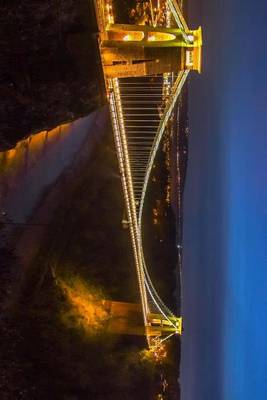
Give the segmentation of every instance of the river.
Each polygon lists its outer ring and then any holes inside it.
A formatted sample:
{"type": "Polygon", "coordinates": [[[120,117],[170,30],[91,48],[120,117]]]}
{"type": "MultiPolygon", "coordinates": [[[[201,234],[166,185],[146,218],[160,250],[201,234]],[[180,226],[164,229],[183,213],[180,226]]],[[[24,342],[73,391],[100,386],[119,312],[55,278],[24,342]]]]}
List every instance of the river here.
{"type": "Polygon", "coordinates": [[[89,139],[93,143],[97,136],[101,134],[101,130],[103,122],[101,118],[103,111],[99,110],[83,118],[77,120],[69,124],[63,124],[50,131],[44,131],[30,137],[18,143],[14,149],[0,153],[0,207],[1,213],[14,223],[25,223],[30,216],[42,197],[47,188],[57,180],[63,172],[73,161],[75,157],[85,142],[89,139]]]}

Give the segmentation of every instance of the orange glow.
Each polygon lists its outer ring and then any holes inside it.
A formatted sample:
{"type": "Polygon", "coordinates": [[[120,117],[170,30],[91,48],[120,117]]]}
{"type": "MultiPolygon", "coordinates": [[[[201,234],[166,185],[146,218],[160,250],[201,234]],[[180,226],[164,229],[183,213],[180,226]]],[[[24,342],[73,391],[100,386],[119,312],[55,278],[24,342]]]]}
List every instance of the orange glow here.
{"type": "Polygon", "coordinates": [[[40,154],[44,149],[47,144],[54,143],[64,134],[70,133],[71,123],[60,125],[53,129],[49,131],[40,131],[40,132],[30,136],[26,139],[22,140],[18,142],[15,148],[8,150],[4,152],[0,152],[0,171],[7,171],[11,169],[15,171],[16,169],[20,170],[21,166],[25,164],[25,157],[28,157],[29,164],[34,164],[36,159],[38,159],[40,154]]]}
{"type": "Polygon", "coordinates": [[[160,363],[164,361],[167,357],[167,352],[165,344],[161,342],[158,338],[154,338],[156,339],[152,339],[151,344],[149,351],[151,353],[151,357],[153,357],[156,363],[160,363]]]}
{"type": "Polygon", "coordinates": [[[157,38],[153,35],[149,36],[148,37],[148,41],[155,41],[156,39],[157,38]]]}
{"type": "MultiPolygon", "coordinates": [[[[144,36],[144,33],[140,31],[130,31],[129,33],[123,36],[123,40],[126,41],[139,41],[143,40],[144,36]]],[[[116,33],[120,36],[121,36],[121,33],[116,33]]],[[[118,40],[120,40],[119,37],[118,40]]]]}
{"type": "Polygon", "coordinates": [[[175,39],[176,38],[174,34],[163,32],[149,32],[148,35],[148,41],[170,41],[175,39]]]}
{"type": "Polygon", "coordinates": [[[167,357],[167,352],[165,344],[161,342],[161,340],[157,338],[151,340],[153,341],[150,343],[150,347],[151,348],[142,350],[140,354],[141,355],[141,359],[155,363],[160,363],[164,361],[167,357]]]}
{"type": "Polygon", "coordinates": [[[14,158],[14,157],[16,153],[16,149],[10,149],[12,150],[8,150],[6,153],[6,157],[7,159],[11,159],[14,158]]]}
{"type": "Polygon", "coordinates": [[[84,284],[81,279],[77,278],[68,284],[61,279],[57,279],[57,283],[63,291],[71,307],[69,311],[63,313],[62,318],[66,325],[73,324],[74,320],[77,325],[82,327],[89,333],[95,333],[104,328],[104,324],[108,317],[108,312],[104,305],[104,301],[100,293],[98,293],[94,290],[90,290],[89,287],[84,284]]]}

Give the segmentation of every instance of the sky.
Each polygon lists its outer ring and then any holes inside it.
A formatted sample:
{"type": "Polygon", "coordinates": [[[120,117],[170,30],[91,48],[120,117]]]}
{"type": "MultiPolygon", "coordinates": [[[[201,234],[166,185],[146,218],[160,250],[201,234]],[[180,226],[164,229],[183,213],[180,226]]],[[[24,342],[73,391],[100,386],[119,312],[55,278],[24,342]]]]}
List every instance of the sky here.
{"type": "Polygon", "coordinates": [[[189,25],[193,27],[203,26],[203,71],[201,75],[191,73],[189,107],[190,121],[189,162],[185,193],[183,286],[183,311],[185,332],[182,341],[182,365],[181,379],[183,400],[267,400],[267,75],[267,3],[263,0],[252,1],[244,0],[190,0],[189,25]]]}

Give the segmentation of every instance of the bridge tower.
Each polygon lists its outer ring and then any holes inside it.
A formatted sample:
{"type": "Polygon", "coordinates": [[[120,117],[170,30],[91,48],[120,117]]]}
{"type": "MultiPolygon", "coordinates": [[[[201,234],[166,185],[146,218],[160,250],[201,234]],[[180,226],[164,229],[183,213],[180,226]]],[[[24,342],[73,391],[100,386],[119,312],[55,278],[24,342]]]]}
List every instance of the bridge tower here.
{"type": "Polygon", "coordinates": [[[200,73],[201,65],[202,32],[200,27],[196,30],[191,30],[185,31],[178,28],[166,28],[136,25],[118,24],[108,24],[101,42],[101,54],[104,71],[106,78],[116,78],[137,77],[160,74],[167,72],[172,72],[177,73],[184,70],[196,70],[200,73]]]}

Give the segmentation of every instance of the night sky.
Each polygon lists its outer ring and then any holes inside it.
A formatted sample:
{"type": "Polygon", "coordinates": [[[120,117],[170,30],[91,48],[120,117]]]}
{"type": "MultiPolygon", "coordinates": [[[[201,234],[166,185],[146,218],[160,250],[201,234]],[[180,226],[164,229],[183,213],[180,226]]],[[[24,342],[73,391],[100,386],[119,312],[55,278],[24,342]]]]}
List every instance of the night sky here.
{"type": "Polygon", "coordinates": [[[189,161],[185,195],[183,299],[185,330],[182,342],[182,400],[226,400],[267,399],[267,77],[267,3],[263,0],[252,1],[242,0],[191,0],[189,24],[194,27],[203,26],[203,71],[202,75],[190,74],[190,121],[191,133],[189,147],[189,161]]]}

